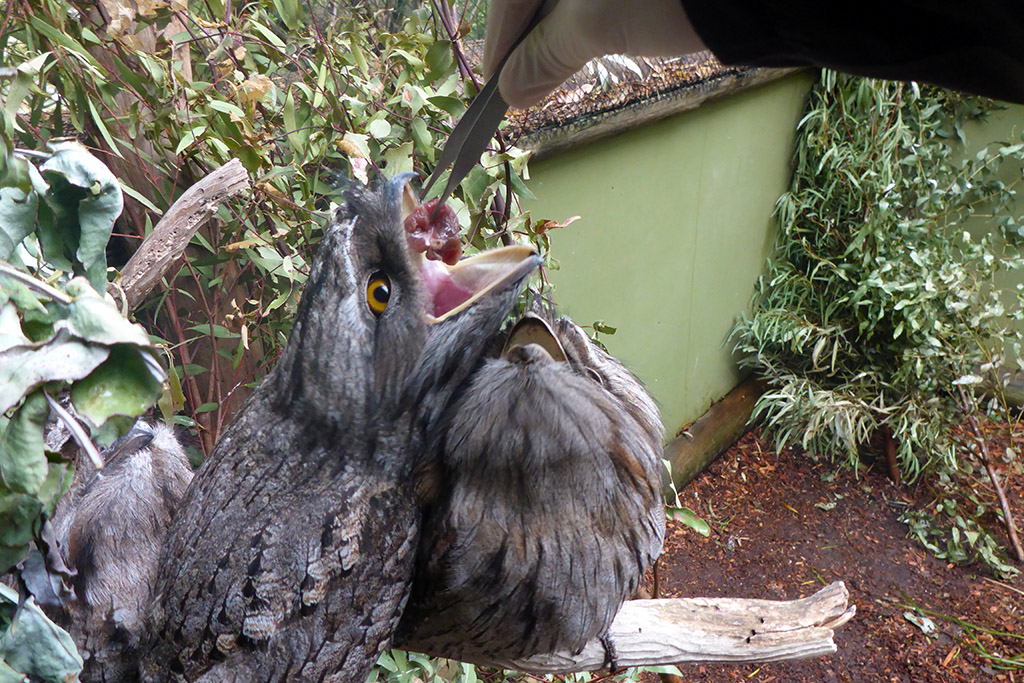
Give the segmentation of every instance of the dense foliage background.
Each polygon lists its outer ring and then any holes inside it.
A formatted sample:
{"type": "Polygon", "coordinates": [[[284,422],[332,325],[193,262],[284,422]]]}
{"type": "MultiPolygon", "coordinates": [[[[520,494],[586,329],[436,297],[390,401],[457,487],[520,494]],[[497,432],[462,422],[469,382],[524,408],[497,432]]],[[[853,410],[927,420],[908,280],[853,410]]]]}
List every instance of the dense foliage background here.
{"type": "MultiPolygon", "coordinates": [[[[453,37],[481,35],[485,2],[341,2],[308,4],[293,0],[258,0],[242,5],[216,0],[186,5],[183,0],[9,0],[0,12],[0,252],[0,353],[14,371],[0,377],[0,573],[21,562],[31,542],[47,550],[47,519],[72,474],[67,460],[47,449],[42,432],[51,410],[75,411],[102,445],[158,400],[163,416],[187,429],[197,462],[212,447],[225,423],[275,360],[284,342],[322,225],[348,180],[430,168],[451,126],[479,85],[453,37]],[[236,157],[254,181],[252,192],[221,205],[159,289],[134,310],[119,309],[119,269],[185,188],[236,157]],[[59,360],[28,367],[18,356],[59,360]]],[[[995,408],[1005,423],[1017,420],[1002,399],[1000,367],[1018,362],[1021,310],[1018,293],[1001,288],[1000,273],[1021,268],[1022,219],[1014,204],[1024,144],[1005,144],[965,153],[965,124],[995,105],[934,89],[828,75],[815,88],[800,130],[792,189],[777,204],[783,232],[769,272],[759,283],[754,310],[736,329],[737,346],[772,386],[757,409],[779,441],[859,466],[867,459],[891,455],[894,471],[935,491],[932,506],[904,513],[913,533],[936,553],[953,561],[981,560],[1002,576],[1017,572],[993,530],[1008,521],[989,482],[1020,472],[1020,461],[1009,448],[1004,462],[992,463],[970,431],[959,429],[965,414],[995,408]],[[973,228],[968,219],[983,215],[999,234],[973,228]]],[[[528,158],[517,149],[496,143],[492,154],[463,181],[452,202],[473,246],[481,249],[516,234],[547,250],[545,231],[516,209],[528,158]]],[[[76,655],[36,612],[19,613],[46,637],[0,642],[0,657],[9,663],[52,661],[56,671],[74,669],[76,655]]],[[[373,676],[382,680],[500,679],[506,675],[392,651],[373,676]]],[[[11,625],[13,597],[0,599],[0,624],[11,625]]],[[[19,678],[0,661],[0,682],[19,678]]]]}
{"type": "MultiPolygon", "coordinates": [[[[974,415],[984,390],[994,397],[989,404],[1007,424],[1018,421],[1003,400],[1001,370],[1006,363],[1019,368],[1022,313],[1020,287],[1007,291],[999,274],[1022,268],[1023,208],[1015,204],[1024,144],[995,144],[970,155],[966,153],[966,123],[996,110],[996,103],[930,87],[855,78],[827,72],[814,88],[800,127],[791,189],[777,201],[781,233],[768,273],[759,281],[752,314],[734,332],[749,365],[771,382],[756,409],[781,445],[796,445],[813,455],[840,459],[857,468],[864,460],[889,457],[893,477],[934,487],[935,502],[928,508],[904,513],[913,533],[940,556],[958,562],[981,560],[1000,575],[1017,573],[992,531],[1006,521],[975,434],[958,437],[965,415],[974,415]]],[[[1019,462],[1010,448],[1004,474],[1019,473],[1019,462]]]]}
{"type": "MultiPolygon", "coordinates": [[[[184,265],[163,292],[133,314],[173,350],[173,375],[181,382],[186,415],[192,415],[201,450],[207,451],[252,384],[273,360],[288,330],[310,251],[318,240],[320,225],[347,179],[430,168],[453,118],[464,110],[463,100],[476,90],[472,74],[459,68],[449,37],[429,9],[408,2],[404,12],[375,12],[372,3],[324,5],[314,12],[296,0],[277,0],[234,7],[227,3],[136,3],[109,0],[98,5],[53,0],[8,3],[0,52],[3,63],[18,65],[5,102],[11,115],[1,133],[6,145],[40,151],[67,134],[80,138],[115,175],[126,194],[125,209],[108,250],[112,266],[119,266],[183,189],[233,157],[241,160],[254,180],[255,193],[221,209],[219,218],[197,234],[184,265]]],[[[468,177],[454,202],[477,247],[525,226],[524,218],[508,224],[508,208],[525,189],[520,180],[527,159],[514,149],[505,149],[468,177]]],[[[460,16],[442,5],[446,23],[457,30],[460,16]]],[[[67,271],[70,264],[49,262],[67,271]]]]}

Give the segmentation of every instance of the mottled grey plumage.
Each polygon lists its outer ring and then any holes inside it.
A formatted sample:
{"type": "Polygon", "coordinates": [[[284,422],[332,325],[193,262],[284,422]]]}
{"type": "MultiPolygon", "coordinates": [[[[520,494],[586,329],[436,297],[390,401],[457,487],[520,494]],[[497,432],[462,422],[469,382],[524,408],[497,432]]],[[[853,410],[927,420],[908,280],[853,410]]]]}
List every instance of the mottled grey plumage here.
{"type": "MultiPolygon", "coordinates": [[[[157,550],[184,483],[163,463],[139,480],[136,466],[118,470],[116,457],[90,490],[76,487],[66,502],[69,523],[59,529],[82,561],[85,596],[100,601],[75,635],[82,644],[116,623],[125,645],[118,668],[93,669],[93,680],[132,680],[139,636],[140,676],[147,681],[362,681],[397,627],[403,644],[458,659],[513,659],[560,649],[576,650],[605,631],[660,549],[664,531],[659,472],[661,426],[655,406],[638,381],[566,319],[548,325],[529,318],[504,335],[499,331],[527,276],[540,262],[533,250],[520,247],[462,262],[451,270],[409,251],[400,207],[407,176],[388,182],[380,192],[357,190],[326,232],[303,293],[291,338],[278,364],[226,431],[188,489],[157,562],[157,550]],[[386,273],[390,296],[376,315],[370,307],[368,283],[386,273]],[[162,476],[172,476],[175,495],[160,495],[162,476]],[[103,542],[81,548],[84,529],[103,542]],[[140,615],[153,594],[145,625],[140,615]],[[139,495],[124,494],[143,480],[139,495]],[[398,625],[412,584],[412,600],[398,625]]],[[[145,434],[123,441],[124,450],[143,453],[145,434]]]]}
{"type": "Polygon", "coordinates": [[[449,402],[452,393],[477,364],[485,343],[493,336],[539,258],[530,250],[520,249],[515,266],[506,269],[485,294],[436,322],[427,316],[417,270],[422,266],[407,249],[400,205],[408,175],[389,181],[379,193],[356,191],[338,220],[327,230],[303,292],[292,335],[275,371],[261,384],[197,474],[174,524],[163,554],[148,646],[142,660],[143,680],[276,681],[342,681],[362,683],[381,650],[387,646],[408,594],[419,528],[411,474],[429,439],[428,424],[449,402]],[[390,278],[390,301],[378,318],[367,305],[367,281],[380,271],[390,278]]]}
{"type": "Polygon", "coordinates": [[[85,661],[82,681],[118,681],[133,677],[134,651],[143,632],[145,616],[151,601],[161,547],[172,516],[193,476],[187,459],[170,428],[139,423],[104,453],[105,467],[97,471],[85,456],[80,456],[72,486],[59,503],[53,520],[55,533],[66,562],[78,571],[74,583],[76,598],[61,609],[49,608],[48,612],[71,633],[85,661]]]}
{"type": "Polygon", "coordinates": [[[574,323],[562,318],[553,325],[559,342],[537,343],[535,335],[518,344],[516,330],[501,356],[487,361],[472,377],[469,386],[447,412],[436,500],[427,505],[413,591],[395,640],[401,646],[466,660],[510,660],[557,650],[577,651],[592,638],[604,636],[623,600],[635,593],[643,574],[660,552],[664,531],[660,468],[662,428],[655,405],[638,380],[614,359],[593,344],[574,323]]]}

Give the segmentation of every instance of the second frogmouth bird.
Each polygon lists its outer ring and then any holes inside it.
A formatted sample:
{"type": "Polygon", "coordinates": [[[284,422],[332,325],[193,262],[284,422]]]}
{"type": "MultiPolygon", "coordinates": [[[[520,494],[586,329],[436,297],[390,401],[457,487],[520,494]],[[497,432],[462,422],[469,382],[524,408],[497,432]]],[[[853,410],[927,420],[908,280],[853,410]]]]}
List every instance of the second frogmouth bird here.
{"type": "MultiPolygon", "coordinates": [[[[587,338],[581,329],[564,317],[551,324],[530,315],[514,326],[498,356],[486,360],[445,415],[438,478],[440,485],[427,505],[413,591],[395,639],[400,646],[472,662],[509,662],[561,650],[577,653],[590,639],[603,638],[623,601],[635,593],[644,573],[661,551],[665,526],[661,484],[661,424],[655,404],[635,376],[587,338]]],[[[610,664],[614,666],[613,645],[605,639],[610,664]]]]}

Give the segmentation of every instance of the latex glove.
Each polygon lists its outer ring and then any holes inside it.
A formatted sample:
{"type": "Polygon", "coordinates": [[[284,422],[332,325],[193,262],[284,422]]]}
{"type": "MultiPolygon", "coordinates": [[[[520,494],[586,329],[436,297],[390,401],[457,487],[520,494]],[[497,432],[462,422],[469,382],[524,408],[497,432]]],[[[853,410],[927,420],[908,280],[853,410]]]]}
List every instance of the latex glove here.
{"type": "MultiPolygon", "coordinates": [[[[500,77],[499,88],[506,101],[517,108],[535,104],[593,58],[609,54],[626,54],[636,56],[676,56],[706,49],[687,18],[680,0],[559,0],[549,15],[542,20],[511,55],[500,77]]],[[[529,23],[542,0],[492,0],[488,15],[483,67],[485,76],[489,78],[511,46],[529,23]]]]}

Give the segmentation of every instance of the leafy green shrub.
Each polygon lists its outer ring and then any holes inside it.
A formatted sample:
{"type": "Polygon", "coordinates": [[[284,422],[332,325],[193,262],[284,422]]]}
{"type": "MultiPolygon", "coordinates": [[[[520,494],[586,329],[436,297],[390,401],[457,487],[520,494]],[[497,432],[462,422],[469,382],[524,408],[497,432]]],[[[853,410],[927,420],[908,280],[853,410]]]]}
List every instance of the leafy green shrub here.
{"type": "MultiPolygon", "coordinates": [[[[459,79],[448,35],[433,30],[430,10],[410,9],[401,31],[387,32],[364,13],[337,7],[331,23],[312,21],[305,3],[294,0],[266,0],[238,5],[215,0],[186,7],[183,2],[134,4],[126,0],[104,4],[117,10],[106,21],[93,4],[67,0],[42,0],[36,3],[12,2],[0,42],[0,63],[19,65],[15,78],[1,82],[7,115],[0,137],[10,145],[35,149],[70,132],[84,140],[118,177],[128,198],[115,235],[132,249],[187,186],[232,158],[239,158],[254,179],[255,195],[226,203],[215,221],[198,232],[180,270],[167,278],[168,287],[134,314],[174,352],[173,378],[181,378],[188,416],[178,420],[195,428],[205,451],[214,444],[222,426],[273,361],[287,335],[308,262],[342,178],[429,170],[452,122],[476,87],[459,79]]],[[[515,230],[543,245],[544,237],[530,230],[528,217],[508,218],[517,196],[529,194],[520,178],[528,157],[513,148],[505,148],[474,170],[456,193],[453,204],[478,249],[515,230]]]]}
{"type": "Polygon", "coordinates": [[[53,514],[57,500],[70,484],[71,465],[44,447],[44,429],[51,411],[63,411],[56,399],[67,391],[72,409],[88,424],[95,439],[108,442],[157,400],[165,377],[148,335],[142,328],[127,321],[111,302],[101,297],[94,288],[106,285],[105,245],[121,208],[121,190],[107,168],[78,144],[60,144],[38,170],[22,156],[8,155],[8,168],[21,167],[11,176],[31,179],[28,187],[0,187],[0,327],[0,567],[0,575],[18,563],[43,532],[44,521],[53,514]],[[11,266],[16,263],[55,283],[56,287],[11,266]],[[71,279],[63,273],[86,275],[71,279]]]}
{"type": "MultiPolygon", "coordinates": [[[[912,481],[927,472],[930,483],[966,482],[962,452],[950,435],[962,418],[956,385],[974,388],[982,379],[976,372],[998,370],[1005,341],[1019,352],[1021,310],[1019,294],[999,289],[997,274],[1024,266],[1018,246],[1022,221],[1013,204],[1024,145],[990,145],[974,156],[964,155],[964,123],[994,109],[994,103],[929,87],[846,77],[827,72],[815,87],[800,128],[792,187],[776,204],[782,231],[768,274],[759,281],[753,314],[740,322],[734,334],[750,365],[771,381],[771,387],[756,407],[780,445],[797,445],[813,454],[842,458],[855,466],[873,437],[894,443],[902,476],[912,481]],[[999,231],[973,235],[965,221],[979,213],[990,214],[999,231]],[[1016,167],[1016,180],[1006,181],[1002,172],[1016,167]]],[[[1001,573],[1008,568],[991,550],[991,537],[981,558],[1001,573]]],[[[987,534],[977,515],[971,533],[987,534]]],[[[935,528],[951,534],[949,526],[936,519],[935,528]]]]}

